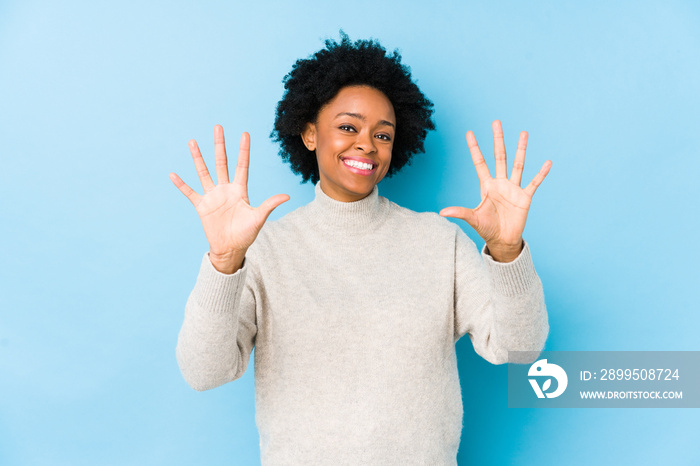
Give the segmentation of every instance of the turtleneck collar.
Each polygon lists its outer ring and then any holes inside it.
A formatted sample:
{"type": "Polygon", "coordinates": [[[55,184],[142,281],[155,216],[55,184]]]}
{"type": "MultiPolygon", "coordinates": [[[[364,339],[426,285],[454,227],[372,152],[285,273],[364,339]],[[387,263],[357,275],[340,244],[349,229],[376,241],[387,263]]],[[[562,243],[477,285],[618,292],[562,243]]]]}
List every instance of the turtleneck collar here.
{"type": "Polygon", "coordinates": [[[344,202],[333,199],[322,190],[319,181],[315,186],[315,198],[307,206],[307,212],[318,228],[340,232],[355,232],[374,231],[386,218],[387,199],[378,196],[378,187],[375,185],[371,193],[361,200],[350,202],[344,202]]]}

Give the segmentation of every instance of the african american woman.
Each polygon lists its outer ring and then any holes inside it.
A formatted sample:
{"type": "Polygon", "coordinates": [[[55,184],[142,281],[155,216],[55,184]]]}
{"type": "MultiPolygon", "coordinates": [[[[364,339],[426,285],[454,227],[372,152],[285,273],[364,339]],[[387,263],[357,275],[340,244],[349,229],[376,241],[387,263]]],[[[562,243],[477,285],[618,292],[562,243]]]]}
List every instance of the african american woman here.
{"type": "Polygon", "coordinates": [[[214,127],[217,184],[212,180],[194,139],[189,146],[205,194],[197,194],[174,173],[170,179],[197,209],[209,244],[194,288],[188,300],[175,354],[185,380],[196,390],[208,390],[242,377],[255,347],[255,401],[262,465],[319,465],[454,465],[460,442],[463,412],[455,343],[468,334],[477,353],[495,365],[509,362],[509,351],[542,351],[549,330],[542,286],[522,235],[533,195],[552,165],[548,160],[527,187],[520,187],[528,134],[522,131],[509,179],[501,122],[494,121],[495,177],[491,176],[472,131],[465,137],[480,181],[481,202],[476,208],[448,207],[439,212],[414,212],[378,195],[378,182],[399,172],[415,154],[424,152],[424,138],[433,127],[433,105],[419,90],[398,52],[389,53],[375,40],[350,41],[344,33],[339,42],[327,40],[324,48],[308,58],[298,60],[284,80],[286,93],[278,104],[272,139],[280,144],[280,156],[303,181],[315,184],[315,199],[277,220],[266,222],[271,212],[290,197],[277,193],[257,207],[250,206],[247,191],[250,137],[243,132],[233,181],[229,181],[223,128],[214,127]],[[462,218],[486,241],[481,253],[459,226],[443,217],[462,218]]]}

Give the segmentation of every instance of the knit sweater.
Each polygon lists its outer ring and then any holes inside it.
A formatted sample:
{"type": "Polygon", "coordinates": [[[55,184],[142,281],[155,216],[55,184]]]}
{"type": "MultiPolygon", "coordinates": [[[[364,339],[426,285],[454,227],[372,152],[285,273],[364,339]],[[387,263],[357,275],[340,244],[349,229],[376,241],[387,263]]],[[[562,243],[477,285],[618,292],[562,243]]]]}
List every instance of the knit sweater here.
{"type": "Polygon", "coordinates": [[[496,263],[484,250],[481,254],[460,227],[435,213],[410,211],[379,195],[377,186],[367,197],[355,202],[341,202],[327,196],[316,183],[314,200],[278,220],[266,222],[246,255],[241,268],[233,274],[218,273],[205,253],[194,289],[187,302],[176,352],[183,378],[196,390],[210,389],[240,378],[246,370],[254,347],[256,425],[260,435],[261,465],[455,465],[462,428],[463,409],[455,348],[458,338],[468,334],[478,355],[495,364],[507,363],[509,350],[541,351],[549,330],[541,283],[535,271],[527,242],[519,256],[511,263],[496,263]]]}

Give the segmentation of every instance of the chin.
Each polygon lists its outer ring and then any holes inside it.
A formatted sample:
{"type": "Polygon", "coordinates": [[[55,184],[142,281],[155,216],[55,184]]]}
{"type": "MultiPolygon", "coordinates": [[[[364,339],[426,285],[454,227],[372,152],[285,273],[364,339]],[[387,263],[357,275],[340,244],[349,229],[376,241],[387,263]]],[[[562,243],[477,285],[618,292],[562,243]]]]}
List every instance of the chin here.
{"type": "Polygon", "coordinates": [[[353,181],[347,182],[342,185],[347,191],[352,192],[359,194],[366,194],[372,191],[376,184],[374,179],[368,179],[364,180],[358,181],[353,181]]]}

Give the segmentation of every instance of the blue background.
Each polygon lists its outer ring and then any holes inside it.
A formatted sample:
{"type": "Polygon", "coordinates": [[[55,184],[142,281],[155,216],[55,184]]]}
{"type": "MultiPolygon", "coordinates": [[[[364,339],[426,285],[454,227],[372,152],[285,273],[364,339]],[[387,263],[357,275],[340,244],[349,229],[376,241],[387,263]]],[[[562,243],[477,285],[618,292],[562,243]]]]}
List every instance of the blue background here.
{"type": "MultiPolygon", "coordinates": [[[[422,90],[435,103],[437,130],[428,136],[425,153],[396,177],[380,183],[380,194],[410,209],[436,211],[451,205],[477,206],[478,184],[463,134],[472,129],[493,168],[491,121],[502,119],[511,163],[520,130],[530,133],[524,181],[529,182],[545,160],[553,160],[552,170],[534,198],[525,234],[544,285],[551,327],[547,350],[699,350],[697,297],[700,93],[700,4],[692,1],[620,2],[413,2],[404,0],[337,2],[54,2],[25,0],[0,2],[0,258],[0,465],[258,464],[258,436],[254,420],[253,369],[236,382],[201,394],[190,389],[179,374],[174,352],[185,304],[208,246],[194,208],[167,178],[172,170],[201,192],[186,142],[197,138],[208,164],[213,165],[213,125],[222,123],[233,155],[242,130],[253,136],[249,189],[252,205],[280,192],[292,197],[270,217],[276,219],[313,199],[313,185],[299,183],[268,138],[284,77],[296,59],[308,56],[342,28],[354,39],[376,37],[390,50],[398,47],[422,90]]],[[[459,463],[480,465],[699,464],[700,414],[693,409],[525,410],[507,409],[507,369],[480,360],[466,337],[457,343],[465,412],[459,463]]],[[[456,220],[480,246],[480,240],[466,223],[456,220]]]]}

